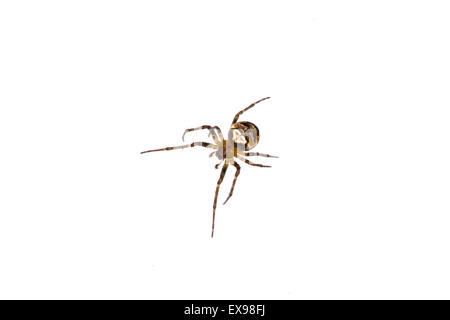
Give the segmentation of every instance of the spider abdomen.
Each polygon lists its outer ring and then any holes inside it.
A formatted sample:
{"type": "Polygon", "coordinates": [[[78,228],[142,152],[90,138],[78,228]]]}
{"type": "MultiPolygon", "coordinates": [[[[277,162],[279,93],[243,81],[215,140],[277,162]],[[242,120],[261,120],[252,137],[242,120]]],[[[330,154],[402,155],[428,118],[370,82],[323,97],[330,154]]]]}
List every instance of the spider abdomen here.
{"type": "Polygon", "coordinates": [[[258,144],[260,136],[259,134],[259,130],[256,125],[250,122],[244,121],[242,122],[238,122],[232,125],[229,131],[229,140],[236,144],[238,149],[242,149],[247,151],[253,148],[258,144]]]}

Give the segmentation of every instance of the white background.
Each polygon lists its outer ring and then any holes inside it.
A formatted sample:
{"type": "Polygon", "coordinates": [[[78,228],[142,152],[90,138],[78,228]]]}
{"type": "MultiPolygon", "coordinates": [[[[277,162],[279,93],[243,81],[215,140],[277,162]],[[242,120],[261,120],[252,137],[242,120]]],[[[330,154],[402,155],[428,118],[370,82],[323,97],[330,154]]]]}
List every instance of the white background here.
{"type": "MultiPolygon", "coordinates": [[[[118,298],[157,299],[170,298],[339,299],[450,298],[450,150],[450,94],[450,7],[445,1],[9,1],[1,1],[0,8],[0,298],[118,298]],[[279,155],[281,159],[251,158],[258,162],[273,165],[271,169],[243,166],[233,197],[222,207],[235,171],[230,167],[219,197],[215,238],[210,238],[213,197],[219,170],[213,169],[217,159],[208,158],[209,150],[201,148],[140,155],[141,150],[181,144],[183,129],[206,124],[219,125],[225,132],[236,112],[264,96],[272,96],[240,118],[256,123],[261,131],[261,143],[253,150],[279,155]]],[[[209,140],[205,131],[186,136],[188,141],[209,140]]]]}

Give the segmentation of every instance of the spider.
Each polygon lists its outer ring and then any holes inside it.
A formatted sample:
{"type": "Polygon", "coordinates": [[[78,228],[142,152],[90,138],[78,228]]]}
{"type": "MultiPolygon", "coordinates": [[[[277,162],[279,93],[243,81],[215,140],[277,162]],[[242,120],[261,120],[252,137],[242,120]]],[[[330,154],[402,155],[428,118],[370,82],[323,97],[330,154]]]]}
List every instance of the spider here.
{"type": "Polygon", "coordinates": [[[248,152],[258,144],[260,138],[259,131],[255,124],[245,121],[238,122],[239,117],[245,112],[264,100],[271,98],[267,97],[255,102],[237,113],[233,119],[231,126],[228,132],[228,140],[225,140],[219,127],[217,126],[204,125],[199,127],[186,129],[182,137],[183,143],[186,133],[197,130],[201,130],[205,129],[209,130],[208,137],[211,136],[215,143],[203,142],[195,142],[185,145],[169,147],[144,151],[141,154],[159,151],[165,151],[189,148],[197,146],[214,149],[214,151],[208,156],[211,157],[215,156],[221,161],[215,165],[216,170],[223,163],[222,169],[217,183],[213,206],[213,216],[211,237],[214,236],[215,215],[218,195],[220,187],[229,165],[233,165],[236,169],[234,179],[228,196],[223,204],[227,202],[233,194],[234,188],[241,169],[240,165],[235,161],[237,159],[249,165],[258,167],[269,168],[270,166],[254,163],[243,157],[254,156],[258,156],[275,158],[279,157],[267,154],[255,152],[248,152]]]}

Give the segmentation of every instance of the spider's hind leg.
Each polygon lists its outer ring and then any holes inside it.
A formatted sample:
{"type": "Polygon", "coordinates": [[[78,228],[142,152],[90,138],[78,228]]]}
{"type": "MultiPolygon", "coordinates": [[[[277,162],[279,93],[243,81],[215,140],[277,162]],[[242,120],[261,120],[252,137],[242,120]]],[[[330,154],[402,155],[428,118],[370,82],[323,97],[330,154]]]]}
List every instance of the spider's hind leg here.
{"type": "Polygon", "coordinates": [[[216,147],[214,144],[206,142],[193,142],[193,143],[185,145],[178,146],[168,147],[157,149],[149,150],[141,152],[141,154],[153,152],[162,151],[167,151],[179,149],[191,148],[197,146],[203,146],[201,147],[216,149],[216,147]]]}
{"type": "Polygon", "coordinates": [[[275,156],[267,154],[255,152],[244,152],[243,155],[246,156],[259,156],[271,158],[280,158],[277,156],[275,156]]]}
{"type": "Polygon", "coordinates": [[[269,168],[272,166],[265,165],[254,163],[238,155],[236,157],[240,160],[250,165],[260,167],[264,167],[269,168]]]}
{"type": "Polygon", "coordinates": [[[234,165],[236,169],[236,171],[232,185],[230,192],[227,198],[223,204],[227,204],[226,203],[230,198],[233,194],[234,189],[236,182],[237,179],[240,173],[240,170],[241,168],[237,162],[234,162],[233,166],[234,165]]]}
{"type": "Polygon", "coordinates": [[[217,203],[218,194],[220,187],[221,184],[223,180],[228,167],[228,163],[226,161],[222,168],[219,179],[218,178],[216,189],[213,207],[213,215],[212,230],[211,237],[213,237],[214,233],[215,218],[215,214],[217,203]]]}

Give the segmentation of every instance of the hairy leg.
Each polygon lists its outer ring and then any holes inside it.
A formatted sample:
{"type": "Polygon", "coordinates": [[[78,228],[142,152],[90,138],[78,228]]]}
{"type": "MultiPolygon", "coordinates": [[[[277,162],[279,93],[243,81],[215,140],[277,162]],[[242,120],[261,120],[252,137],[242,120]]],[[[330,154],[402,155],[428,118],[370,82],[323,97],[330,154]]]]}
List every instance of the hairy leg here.
{"type": "Polygon", "coordinates": [[[221,131],[219,127],[215,126],[204,125],[199,127],[186,129],[183,134],[182,139],[184,142],[184,138],[186,133],[198,130],[208,129],[209,131],[209,135],[212,135],[213,139],[216,144],[218,144],[219,140],[219,139],[215,131],[213,130],[217,130],[219,134],[221,140],[223,140],[223,136],[221,131]]]}
{"type": "Polygon", "coordinates": [[[265,100],[270,98],[271,97],[268,97],[261,99],[253,103],[244,109],[238,112],[235,116],[232,122],[232,124],[235,124],[240,116],[241,115],[246,111],[253,107],[260,102],[264,101],[265,100]]]}
{"type": "Polygon", "coordinates": [[[275,156],[267,154],[255,152],[243,152],[243,155],[246,156],[259,156],[273,158],[280,158],[277,156],[275,156]]]}
{"type": "Polygon", "coordinates": [[[216,188],[214,201],[213,208],[213,215],[212,230],[211,237],[213,237],[214,233],[215,218],[215,214],[217,202],[218,195],[220,187],[221,184],[223,180],[228,167],[228,163],[226,161],[222,168],[219,179],[218,179],[216,188]]]}
{"type": "Polygon", "coordinates": [[[149,150],[141,152],[141,154],[152,152],[161,151],[168,151],[172,150],[189,148],[197,146],[201,146],[202,147],[215,149],[217,148],[216,145],[210,143],[204,142],[193,142],[193,143],[185,145],[180,146],[166,147],[165,148],[149,150]]]}
{"type": "Polygon", "coordinates": [[[232,185],[230,192],[227,198],[223,204],[227,204],[226,203],[230,198],[233,194],[234,189],[236,182],[237,179],[240,173],[240,170],[241,168],[237,162],[234,162],[233,166],[234,165],[236,169],[236,171],[232,185]]]}
{"type": "Polygon", "coordinates": [[[240,160],[250,165],[260,167],[265,167],[269,168],[272,166],[270,166],[259,164],[254,163],[238,155],[236,157],[240,160]]]}

